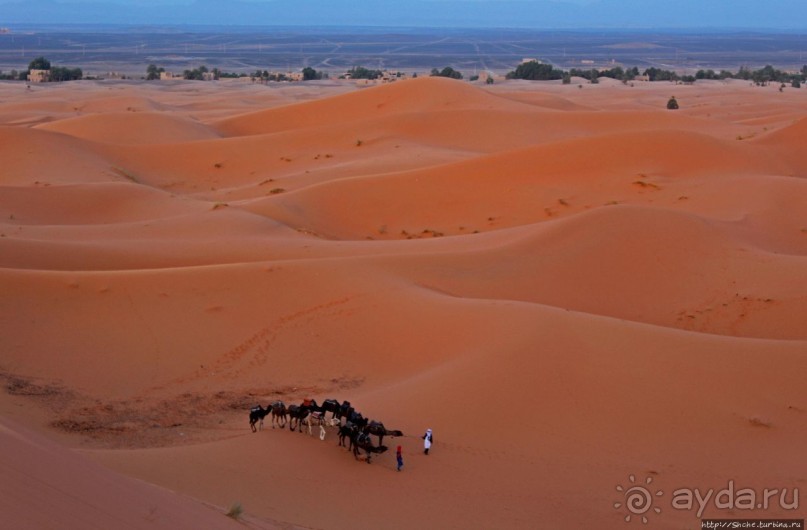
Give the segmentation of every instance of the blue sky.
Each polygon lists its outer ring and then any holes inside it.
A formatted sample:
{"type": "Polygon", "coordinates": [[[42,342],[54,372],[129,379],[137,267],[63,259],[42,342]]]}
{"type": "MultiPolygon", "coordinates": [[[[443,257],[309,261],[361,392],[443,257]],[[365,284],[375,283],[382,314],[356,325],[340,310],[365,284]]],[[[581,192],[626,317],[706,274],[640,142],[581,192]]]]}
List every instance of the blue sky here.
{"type": "Polygon", "coordinates": [[[590,28],[692,28],[802,30],[807,28],[807,0],[348,0],[0,0],[0,26],[41,22],[56,23],[212,24],[231,25],[320,25],[502,27],[554,28],[559,29],[590,28]]]}

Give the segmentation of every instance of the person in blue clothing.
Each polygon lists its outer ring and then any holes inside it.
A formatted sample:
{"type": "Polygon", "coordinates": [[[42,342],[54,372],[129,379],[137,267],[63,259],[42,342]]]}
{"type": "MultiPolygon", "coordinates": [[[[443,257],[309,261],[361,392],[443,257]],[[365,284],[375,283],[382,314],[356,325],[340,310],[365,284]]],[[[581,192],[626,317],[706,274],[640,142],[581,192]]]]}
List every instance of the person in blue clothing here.
{"type": "Polygon", "coordinates": [[[397,471],[399,471],[400,472],[403,466],[402,447],[403,446],[399,445],[398,444],[396,453],[397,463],[397,471]]]}

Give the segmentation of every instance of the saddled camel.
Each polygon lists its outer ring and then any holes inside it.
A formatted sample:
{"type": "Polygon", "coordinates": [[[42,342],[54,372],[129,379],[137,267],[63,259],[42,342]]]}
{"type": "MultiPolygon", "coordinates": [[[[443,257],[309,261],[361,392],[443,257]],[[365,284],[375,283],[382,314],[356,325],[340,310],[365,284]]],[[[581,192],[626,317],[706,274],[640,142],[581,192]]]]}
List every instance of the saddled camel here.
{"type": "Polygon", "coordinates": [[[340,421],[334,418],[326,419],[324,413],[315,412],[302,419],[302,424],[307,426],[309,435],[313,435],[312,427],[318,426],[320,431],[319,439],[324,440],[326,435],[326,426],[330,426],[335,427],[340,425],[340,421]]]}
{"type": "Polygon", "coordinates": [[[271,406],[264,409],[260,404],[250,410],[249,417],[249,424],[251,429],[253,433],[257,432],[256,423],[258,423],[258,428],[262,430],[264,417],[269,414],[271,410],[271,406]]]}
{"type": "Polygon", "coordinates": [[[353,442],[358,431],[356,427],[351,423],[348,422],[340,427],[338,433],[338,445],[344,447],[345,445],[345,440],[348,440],[348,451],[352,450],[353,442]]]}
{"type": "Polygon", "coordinates": [[[291,405],[287,408],[287,412],[289,417],[289,429],[293,431],[297,429],[302,433],[302,420],[306,418],[309,414],[309,410],[299,405],[291,405]]]}
{"type": "Polygon", "coordinates": [[[360,450],[364,450],[367,454],[365,462],[370,463],[372,454],[379,454],[385,452],[388,448],[382,445],[378,446],[374,446],[370,438],[369,434],[364,433],[357,435],[353,441],[353,450],[354,456],[358,461],[360,450]]]}
{"type": "Polygon", "coordinates": [[[333,418],[339,419],[346,416],[351,406],[349,401],[345,401],[341,404],[335,399],[326,399],[320,407],[323,412],[331,412],[333,418]]]}
{"type": "Polygon", "coordinates": [[[383,440],[384,436],[399,437],[403,436],[403,433],[399,430],[390,430],[386,429],[382,422],[375,421],[370,421],[364,431],[365,433],[375,435],[379,437],[379,446],[383,446],[383,440]]]}
{"type": "Polygon", "coordinates": [[[283,401],[276,401],[271,404],[271,411],[272,419],[271,417],[272,428],[275,428],[275,424],[277,421],[277,424],[281,429],[285,427],[287,420],[287,410],[285,405],[283,401]]]}

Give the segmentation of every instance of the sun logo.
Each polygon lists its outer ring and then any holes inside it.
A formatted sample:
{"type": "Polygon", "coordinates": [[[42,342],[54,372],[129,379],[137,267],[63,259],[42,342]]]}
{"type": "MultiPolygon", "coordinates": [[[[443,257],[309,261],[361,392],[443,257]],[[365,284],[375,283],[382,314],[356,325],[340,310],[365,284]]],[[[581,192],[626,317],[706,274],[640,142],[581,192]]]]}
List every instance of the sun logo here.
{"type": "Polygon", "coordinates": [[[642,523],[647,524],[648,520],[647,513],[651,510],[657,514],[661,514],[661,508],[653,506],[654,497],[659,497],[663,495],[663,491],[659,490],[652,493],[648,488],[652,482],[652,477],[648,477],[645,481],[645,485],[636,485],[635,475],[630,475],[629,480],[631,484],[627,489],[620,485],[616,485],[616,490],[624,495],[624,502],[614,502],[614,508],[618,510],[624,506],[628,512],[625,517],[625,522],[630,522],[633,516],[641,516],[642,523]]]}

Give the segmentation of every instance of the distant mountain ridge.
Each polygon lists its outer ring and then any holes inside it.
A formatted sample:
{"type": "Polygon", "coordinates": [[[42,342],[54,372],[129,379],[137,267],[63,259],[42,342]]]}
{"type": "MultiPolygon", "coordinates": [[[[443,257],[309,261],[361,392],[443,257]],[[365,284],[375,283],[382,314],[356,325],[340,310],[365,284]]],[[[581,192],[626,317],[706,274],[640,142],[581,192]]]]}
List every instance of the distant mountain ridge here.
{"type": "Polygon", "coordinates": [[[304,0],[234,1],[200,0],[184,5],[136,5],[109,0],[67,2],[55,0],[0,1],[0,26],[19,24],[201,24],[238,25],[438,27],[521,27],[567,29],[574,28],[687,28],[770,29],[794,30],[807,28],[807,3],[803,0],[684,0],[673,2],[654,0],[595,0],[586,4],[541,0],[414,0],[403,2],[384,0],[304,0]]]}

